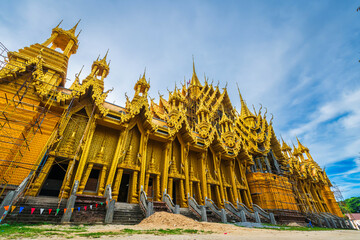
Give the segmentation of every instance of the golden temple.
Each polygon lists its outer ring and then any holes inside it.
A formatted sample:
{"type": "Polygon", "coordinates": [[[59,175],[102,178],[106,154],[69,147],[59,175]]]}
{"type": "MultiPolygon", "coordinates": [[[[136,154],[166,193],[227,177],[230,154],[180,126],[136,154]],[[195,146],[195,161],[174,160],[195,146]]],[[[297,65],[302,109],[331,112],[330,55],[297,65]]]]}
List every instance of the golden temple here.
{"type": "Polygon", "coordinates": [[[189,197],[202,206],[208,198],[221,209],[226,203],[241,204],[252,210],[255,205],[278,216],[285,214],[329,213],[343,218],[343,216],[331,190],[332,185],[324,170],[314,161],[307,147],[297,140],[297,146],[289,147],[286,142],[278,140],[266,111],[250,111],[240,92],[241,109],[240,113],[232,106],[226,87],[221,89],[205,80],[203,84],[198,80],[194,63],[191,81],[170,91],[167,99],[161,94],[157,103],[147,95],[150,85],[144,73],[135,83],[133,98],[128,97],[124,108],[105,101],[109,91],[104,91],[104,82],[110,71],[107,55],[94,61],[88,75],[82,79],[77,75],[70,88],[65,88],[68,62],[71,55],[77,53],[78,45],[77,24],[69,30],[61,29],[60,24],[53,29],[50,37],[45,42],[7,53],[6,60],[0,70],[0,188],[2,196],[10,189],[18,186],[27,179],[24,196],[55,196],[61,199],[68,199],[74,191],[77,196],[105,196],[110,189],[112,199],[119,202],[139,203],[141,191],[145,192],[149,201],[162,201],[164,193],[168,194],[174,203],[183,208],[188,206],[189,197]]]}

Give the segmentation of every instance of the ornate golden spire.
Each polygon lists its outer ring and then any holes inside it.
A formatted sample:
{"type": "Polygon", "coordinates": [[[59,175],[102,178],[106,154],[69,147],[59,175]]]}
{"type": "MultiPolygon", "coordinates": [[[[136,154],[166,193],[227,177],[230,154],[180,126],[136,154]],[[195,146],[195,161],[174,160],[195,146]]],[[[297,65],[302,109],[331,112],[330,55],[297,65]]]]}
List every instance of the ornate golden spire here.
{"type": "Polygon", "coordinates": [[[61,21],[52,31],[51,37],[45,41],[42,45],[46,46],[47,47],[51,44],[52,44],[51,49],[61,48],[60,49],[64,52],[62,53],[68,57],[72,54],[75,54],[77,50],[78,46],[78,41],[77,36],[75,36],[76,29],[80,21],[80,19],[75,25],[74,27],[68,30],[63,30],[65,29],[60,28],[61,21]]]}
{"type": "Polygon", "coordinates": [[[134,87],[135,92],[135,96],[139,96],[137,95],[141,94],[144,96],[147,96],[147,93],[150,87],[150,84],[147,82],[145,74],[146,74],[146,67],[144,71],[142,78],[141,76],[138,81],[136,83],[134,87]]]}
{"type": "Polygon", "coordinates": [[[293,155],[296,156],[300,156],[301,154],[295,146],[293,143],[293,155]]]}
{"type": "Polygon", "coordinates": [[[196,73],[195,69],[194,56],[193,59],[193,71],[192,80],[191,78],[190,86],[196,86],[201,87],[200,81],[199,81],[197,76],[196,73]]]}
{"type": "Polygon", "coordinates": [[[68,30],[70,32],[74,34],[75,34],[76,29],[81,20],[80,18],[79,21],[76,23],[74,27],[68,30]]]}
{"type": "Polygon", "coordinates": [[[291,151],[292,150],[291,147],[289,147],[285,141],[284,141],[282,137],[281,136],[282,141],[282,145],[281,150],[284,151],[291,151]]]}
{"type": "Polygon", "coordinates": [[[310,151],[309,150],[308,148],[302,145],[298,138],[299,137],[296,137],[298,144],[298,150],[303,153],[306,152],[310,151]]]}
{"type": "Polygon", "coordinates": [[[248,108],[245,101],[243,99],[239,88],[237,84],[237,86],[239,95],[241,102],[241,115],[240,113],[241,118],[244,118],[242,119],[249,117],[255,117],[254,115],[248,108]]]}
{"type": "Polygon", "coordinates": [[[198,78],[196,74],[195,68],[194,57],[193,60],[193,73],[190,84],[189,88],[190,92],[190,97],[193,99],[197,99],[200,92],[200,88],[202,87],[198,78]]]}

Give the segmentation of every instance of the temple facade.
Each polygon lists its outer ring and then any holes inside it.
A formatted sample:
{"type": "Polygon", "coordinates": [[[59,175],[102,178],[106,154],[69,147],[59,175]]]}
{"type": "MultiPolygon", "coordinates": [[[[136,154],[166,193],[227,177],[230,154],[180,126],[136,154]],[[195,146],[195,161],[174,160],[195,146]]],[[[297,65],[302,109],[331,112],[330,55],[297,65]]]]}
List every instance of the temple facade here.
{"type": "Polygon", "coordinates": [[[169,194],[175,204],[186,207],[190,196],[203,205],[206,199],[210,199],[221,209],[227,201],[233,204],[241,203],[250,208],[255,204],[266,210],[276,213],[288,212],[293,213],[326,212],[343,216],[331,190],[331,183],[325,172],[313,159],[308,148],[297,139],[297,146],[291,146],[277,138],[266,110],[250,111],[239,90],[239,100],[241,104],[240,113],[233,107],[226,88],[221,89],[206,80],[199,82],[194,63],[190,83],[184,83],[168,93],[167,97],[160,95],[157,103],[147,95],[150,85],[144,73],[134,84],[134,93],[132,97],[128,97],[124,108],[105,101],[109,91],[104,89],[104,82],[110,71],[107,55],[94,61],[85,78],[78,73],[70,88],[65,88],[68,60],[78,50],[77,24],[69,30],[61,29],[60,24],[52,30],[51,37],[43,43],[39,43],[8,53],[5,64],[0,70],[0,184],[1,194],[19,185],[27,178],[25,196],[53,196],[67,200],[73,191],[79,195],[102,196],[111,190],[112,198],[120,202],[139,203],[140,191],[144,190],[149,200],[162,201],[164,192],[169,194]]]}

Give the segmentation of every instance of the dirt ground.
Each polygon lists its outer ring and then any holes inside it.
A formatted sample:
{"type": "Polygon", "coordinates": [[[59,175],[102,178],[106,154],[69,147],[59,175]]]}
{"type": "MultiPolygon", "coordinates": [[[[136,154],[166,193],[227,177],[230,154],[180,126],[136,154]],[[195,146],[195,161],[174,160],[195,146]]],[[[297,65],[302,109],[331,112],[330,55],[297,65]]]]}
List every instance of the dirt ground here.
{"type": "MultiPolygon", "coordinates": [[[[230,239],[228,240],[237,239],[271,239],[298,240],[313,239],[318,240],[322,239],[329,240],[334,239],[339,240],[352,239],[360,240],[360,231],[352,230],[313,231],[298,231],[267,229],[260,229],[240,227],[230,224],[199,222],[181,215],[177,215],[163,212],[159,212],[154,214],[148,218],[144,219],[140,224],[131,226],[125,225],[95,225],[86,227],[86,233],[94,233],[119,232],[124,229],[144,230],[159,229],[175,229],[179,228],[184,229],[195,229],[200,231],[204,231],[204,233],[196,234],[166,235],[137,234],[127,235],[120,235],[110,236],[102,235],[99,239],[172,239],[176,240],[183,239],[199,239],[197,240],[206,239],[230,239]],[[207,231],[211,231],[213,233],[206,233],[207,231]]],[[[64,230],[70,226],[60,225],[55,228],[64,230]]],[[[52,236],[51,239],[65,239],[65,238],[57,236],[52,236]]],[[[73,239],[87,239],[75,235],[73,239]]]]}

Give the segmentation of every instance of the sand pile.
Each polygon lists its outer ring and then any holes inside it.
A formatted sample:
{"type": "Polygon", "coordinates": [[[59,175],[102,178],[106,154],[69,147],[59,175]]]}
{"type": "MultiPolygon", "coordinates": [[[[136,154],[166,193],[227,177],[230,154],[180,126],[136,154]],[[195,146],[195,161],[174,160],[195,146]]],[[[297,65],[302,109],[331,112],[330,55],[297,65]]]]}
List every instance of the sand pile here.
{"type": "Polygon", "coordinates": [[[296,222],[292,222],[288,224],[287,225],[287,226],[298,227],[303,227],[304,225],[303,223],[302,225],[296,222]]]}
{"type": "MultiPolygon", "coordinates": [[[[240,228],[231,224],[214,223],[206,222],[199,222],[185,216],[178,214],[174,214],[166,212],[155,212],[154,214],[140,222],[139,224],[135,226],[136,228],[147,229],[174,229],[178,228],[185,229],[193,229],[205,231],[211,231],[215,233],[228,233],[236,231],[244,231],[245,228],[240,228]]],[[[247,231],[253,231],[256,229],[247,229],[247,231]]]]}
{"type": "Polygon", "coordinates": [[[192,219],[182,215],[178,214],[174,214],[166,212],[155,212],[154,214],[147,218],[146,218],[139,223],[139,226],[144,227],[157,228],[161,227],[162,228],[193,228],[202,227],[202,223],[200,223],[192,219]]]}

